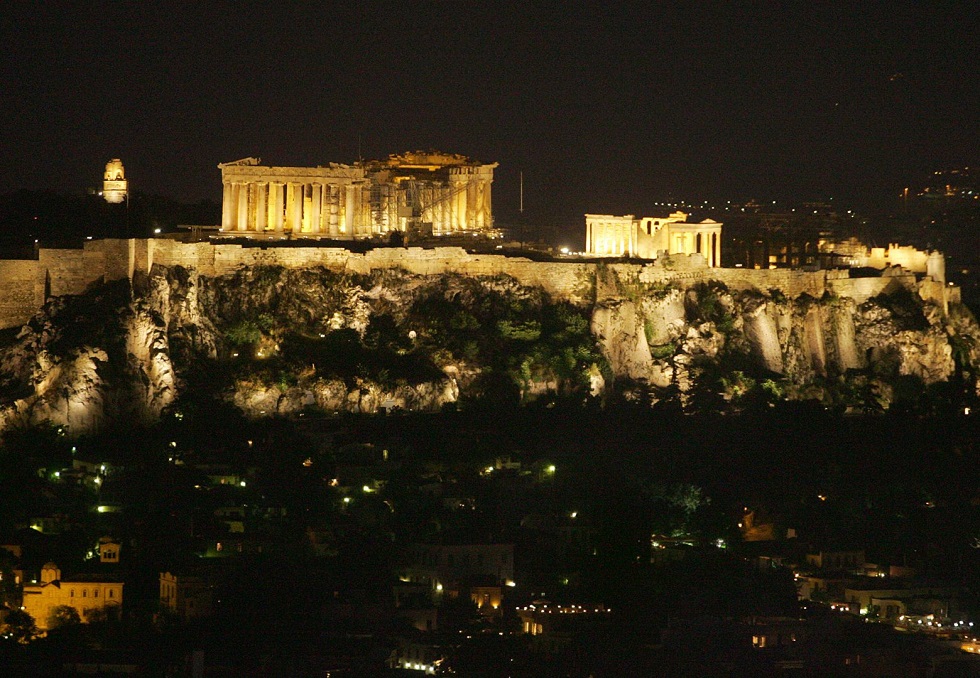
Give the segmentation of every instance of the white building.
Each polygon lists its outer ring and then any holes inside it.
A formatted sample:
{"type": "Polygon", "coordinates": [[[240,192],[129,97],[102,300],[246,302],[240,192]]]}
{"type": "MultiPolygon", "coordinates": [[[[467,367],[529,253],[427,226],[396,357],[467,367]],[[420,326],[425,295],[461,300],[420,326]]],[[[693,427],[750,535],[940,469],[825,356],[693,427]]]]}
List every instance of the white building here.
{"type": "Polygon", "coordinates": [[[721,243],[722,223],[707,219],[697,223],[687,223],[688,214],[678,211],[666,217],[645,217],[637,218],[633,215],[620,216],[596,214],[586,214],[586,253],[598,256],[620,257],[624,256],[654,260],[661,252],[668,254],[701,254],[709,267],[721,267],[721,243]]]}

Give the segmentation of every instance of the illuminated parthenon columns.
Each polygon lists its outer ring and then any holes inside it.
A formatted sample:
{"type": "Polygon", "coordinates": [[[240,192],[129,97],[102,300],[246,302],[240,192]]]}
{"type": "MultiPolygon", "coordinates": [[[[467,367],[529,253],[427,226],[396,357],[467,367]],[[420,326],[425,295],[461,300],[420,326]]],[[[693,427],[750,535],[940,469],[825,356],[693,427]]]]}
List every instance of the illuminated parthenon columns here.
{"type": "Polygon", "coordinates": [[[686,221],[688,215],[682,212],[675,212],[667,217],[643,217],[638,219],[631,215],[616,216],[612,215],[586,214],[586,252],[598,256],[624,256],[655,260],[660,252],[670,254],[701,254],[709,267],[721,267],[721,223],[708,219],[698,223],[690,223],[686,221]]]}
{"type": "Polygon", "coordinates": [[[396,173],[399,185],[397,200],[402,209],[412,209],[423,224],[430,225],[434,235],[448,235],[465,232],[481,232],[493,228],[491,189],[495,164],[479,164],[461,157],[434,153],[411,153],[392,157],[373,165],[396,173]]]}
{"type": "Polygon", "coordinates": [[[221,233],[240,237],[319,237],[349,239],[383,236],[392,231],[406,231],[412,226],[440,235],[489,230],[493,225],[490,190],[495,164],[483,165],[460,156],[419,152],[390,157],[386,160],[353,165],[330,164],[326,167],[305,168],[261,166],[255,157],[219,165],[223,184],[221,233]]]}
{"type": "Polygon", "coordinates": [[[481,230],[489,227],[492,223],[491,190],[493,169],[496,165],[454,167],[450,170],[451,190],[455,199],[451,222],[448,226],[450,231],[481,230]]]}
{"type": "Polygon", "coordinates": [[[223,195],[221,231],[229,235],[266,236],[304,235],[343,238],[367,237],[374,234],[371,227],[370,208],[365,204],[363,186],[367,181],[363,168],[341,165],[311,168],[271,167],[259,166],[257,160],[249,158],[232,163],[221,163],[223,195]]]}

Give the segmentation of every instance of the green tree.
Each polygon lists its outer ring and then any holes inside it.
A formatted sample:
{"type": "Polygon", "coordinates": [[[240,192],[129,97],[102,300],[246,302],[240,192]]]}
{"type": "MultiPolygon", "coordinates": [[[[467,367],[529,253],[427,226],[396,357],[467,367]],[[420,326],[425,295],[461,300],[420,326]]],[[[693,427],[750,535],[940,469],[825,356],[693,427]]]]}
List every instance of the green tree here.
{"type": "Polygon", "coordinates": [[[247,320],[232,326],[226,331],[225,336],[228,342],[234,346],[251,346],[257,344],[261,339],[262,335],[262,331],[257,323],[247,320]]]}
{"type": "Polygon", "coordinates": [[[6,617],[2,626],[2,636],[9,636],[10,639],[18,643],[25,644],[31,642],[38,634],[38,630],[36,626],[34,618],[27,612],[19,609],[14,609],[7,613],[6,617]]]}
{"type": "Polygon", "coordinates": [[[535,321],[519,322],[513,322],[505,320],[498,321],[498,330],[503,338],[510,340],[532,342],[538,340],[541,335],[541,327],[540,323],[535,321]]]}
{"type": "Polygon", "coordinates": [[[48,627],[51,631],[75,626],[81,624],[81,619],[77,610],[73,607],[66,605],[61,605],[54,608],[51,612],[48,618],[48,627]]]}
{"type": "Polygon", "coordinates": [[[671,488],[666,497],[670,504],[683,510],[686,515],[692,514],[701,507],[710,503],[710,498],[704,495],[702,488],[689,483],[681,483],[671,488]]]}

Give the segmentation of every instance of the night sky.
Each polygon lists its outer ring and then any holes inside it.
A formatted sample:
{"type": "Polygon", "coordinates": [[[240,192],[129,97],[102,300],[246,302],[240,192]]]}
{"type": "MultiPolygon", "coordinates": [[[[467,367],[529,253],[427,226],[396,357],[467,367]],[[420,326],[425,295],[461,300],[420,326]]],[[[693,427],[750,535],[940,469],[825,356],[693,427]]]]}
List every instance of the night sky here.
{"type": "Polygon", "coordinates": [[[252,155],[275,165],[314,165],[377,157],[412,149],[437,149],[500,163],[495,182],[495,214],[500,223],[518,219],[518,172],[524,172],[526,220],[580,230],[584,211],[653,214],[659,200],[826,199],[857,205],[881,204],[934,169],[980,163],[980,8],[972,3],[872,3],[673,3],[457,2],[323,3],[5,2],[0,13],[0,193],[25,188],[76,191],[99,184],[105,161],[122,157],[133,189],[191,201],[221,198],[218,163],[252,155]]]}

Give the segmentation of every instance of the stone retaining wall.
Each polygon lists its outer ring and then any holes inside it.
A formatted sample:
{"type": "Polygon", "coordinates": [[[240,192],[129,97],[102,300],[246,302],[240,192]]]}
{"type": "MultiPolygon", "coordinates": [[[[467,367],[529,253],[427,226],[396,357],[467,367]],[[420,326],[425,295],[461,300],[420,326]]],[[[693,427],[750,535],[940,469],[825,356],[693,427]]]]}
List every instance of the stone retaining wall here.
{"type": "Polygon", "coordinates": [[[43,285],[39,291],[36,284],[38,279],[39,263],[33,260],[0,260],[0,328],[16,327],[24,324],[44,302],[43,285]]]}
{"type": "MultiPolygon", "coordinates": [[[[524,258],[487,254],[471,254],[458,247],[432,248],[377,248],[358,254],[341,248],[260,246],[247,248],[236,244],[185,243],[161,239],[132,239],[87,241],[82,249],[40,249],[38,261],[0,261],[0,329],[24,324],[40,307],[47,296],[80,294],[96,283],[131,278],[135,272],[149,272],[154,265],[186,267],[206,276],[222,276],[244,266],[280,266],[288,268],[324,267],[332,270],[365,273],[379,269],[399,268],[418,275],[450,273],[472,276],[511,276],[527,286],[539,286],[553,297],[581,304],[592,303],[602,270],[613,271],[618,279],[650,283],[673,282],[684,289],[713,278],[736,290],[756,289],[765,293],[775,289],[792,299],[804,293],[819,298],[828,290],[840,296],[854,297],[860,302],[901,285],[916,290],[916,280],[913,274],[853,279],[844,271],[759,270],[732,268],[706,268],[701,260],[674,255],[668,261],[645,264],[578,262],[536,262],[524,258]]],[[[940,303],[958,299],[958,289],[937,284],[922,287],[923,298],[940,303]]]]}

